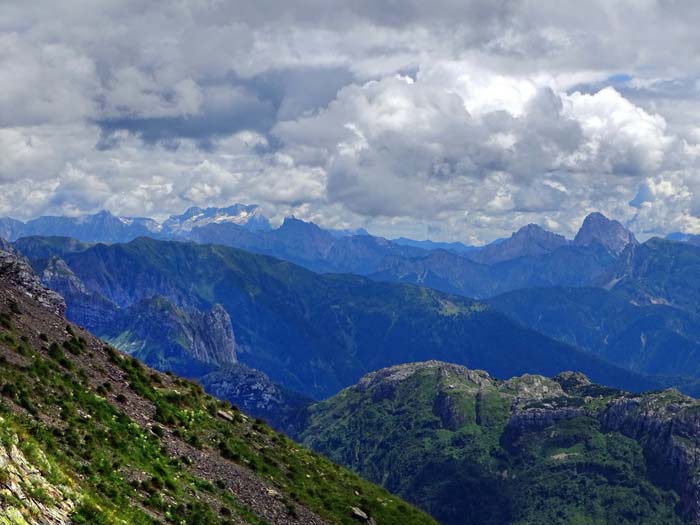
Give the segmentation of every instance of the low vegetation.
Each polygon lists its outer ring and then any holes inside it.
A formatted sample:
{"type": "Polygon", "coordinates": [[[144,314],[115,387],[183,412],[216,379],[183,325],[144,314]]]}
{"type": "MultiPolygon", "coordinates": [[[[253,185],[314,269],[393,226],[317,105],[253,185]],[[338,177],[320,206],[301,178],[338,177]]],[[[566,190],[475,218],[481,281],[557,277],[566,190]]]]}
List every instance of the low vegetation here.
{"type": "MultiPolygon", "coordinates": [[[[250,419],[233,406],[206,395],[198,384],[151,370],[10,290],[0,287],[0,436],[17,436],[26,457],[44,457],[42,472],[52,487],[65,487],[70,503],[70,516],[75,524],[126,524],[329,523],[356,524],[353,506],[381,524],[432,524],[432,519],[396,497],[271,430],[263,421],[250,419]]],[[[42,502],[46,496],[39,491],[29,494],[30,501],[42,502]]],[[[18,507],[29,519],[34,511],[26,506],[18,507]]],[[[0,470],[0,495],[4,492],[0,470]]]]}

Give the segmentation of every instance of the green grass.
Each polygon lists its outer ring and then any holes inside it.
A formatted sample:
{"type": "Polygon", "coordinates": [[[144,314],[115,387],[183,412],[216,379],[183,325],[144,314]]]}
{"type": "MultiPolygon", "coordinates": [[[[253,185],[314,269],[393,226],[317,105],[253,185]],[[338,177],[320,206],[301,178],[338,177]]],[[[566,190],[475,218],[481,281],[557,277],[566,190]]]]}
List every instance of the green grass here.
{"type": "MultiPolygon", "coordinates": [[[[186,458],[172,457],[166,450],[164,438],[169,433],[223,461],[233,461],[256,473],[278,490],[292,515],[298,502],[332,522],[349,525],[355,523],[348,513],[351,506],[360,506],[381,524],[433,524],[432,519],[399,499],[271,430],[265,423],[244,417],[232,406],[206,395],[197,383],[156,374],[139,362],[109,347],[96,347],[69,325],[66,340],[40,339],[43,349],[35,348],[12,329],[1,330],[0,399],[0,441],[5,431],[19,435],[26,455],[43,451],[58,484],[68,479],[75,488],[77,503],[73,523],[146,525],[162,521],[175,524],[227,524],[237,517],[251,524],[266,523],[239,501],[225,486],[193,475],[186,458]],[[90,355],[97,370],[114,364],[125,372],[131,393],[115,395],[115,388],[106,374],[96,387],[81,366],[90,355]],[[122,408],[133,402],[133,394],[156,409],[150,429],[131,419],[122,408]],[[231,423],[216,414],[222,409],[234,415],[231,423]],[[14,352],[22,358],[8,359],[14,352]]],[[[14,314],[8,314],[9,326],[14,314]]]]}

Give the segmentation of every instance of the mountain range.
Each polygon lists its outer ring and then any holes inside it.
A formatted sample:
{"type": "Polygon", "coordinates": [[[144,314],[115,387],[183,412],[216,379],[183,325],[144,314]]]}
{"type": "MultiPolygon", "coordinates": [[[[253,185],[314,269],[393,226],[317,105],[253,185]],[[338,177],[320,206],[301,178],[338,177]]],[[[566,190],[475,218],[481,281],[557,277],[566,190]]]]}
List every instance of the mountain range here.
{"type": "Polygon", "coordinates": [[[65,236],[84,242],[128,242],[142,236],[168,240],[192,240],[196,242],[221,244],[273,256],[294,262],[314,271],[327,272],[347,272],[367,275],[385,270],[384,259],[419,257],[438,251],[446,251],[472,261],[489,265],[522,257],[548,254],[566,245],[588,246],[597,242],[616,256],[627,244],[636,243],[635,237],[617,221],[611,221],[597,212],[587,216],[573,242],[531,223],[506,239],[499,239],[483,247],[468,246],[458,242],[417,241],[401,237],[392,241],[371,235],[362,229],[353,231],[326,230],[312,223],[289,217],[277,228],[272,228],[269,221],[256,205],[235,204],[224,208],[206,208],[192,207],[180,215],[173,215],[161,223],[149,218],[117,217],[106,211],[77,217],[45,216],[24,223],[11,218],[0,218],[0,237],[10,241],[29,236],[65,236]]]}
{"type": "Polygon", "coordinates": [[[28,257],[46,284],[66,297],[68,317],[152,365],[200,378],[215,367],[239,362],[266,373],[282,386],[314,398],[326,397],[349,385],[369,371],[408,360],[443,359],[489,370],[499,378],[527,372],[552,374],[569,369],[583,370],[601,382],[638,390],[654,386],[653,381],[520,326],[502,314],[477,301],[408,284],[380,282],[356,275],[318,274],[282,260],[221,246],[140,238],[127,244],[96,244],[75,252],[76,243],[63,239],[24,238],[13,245],[28,257]],[[196,350],[199,319],[222,335],[207,351],[196,350]]]}
{"type": "MultiPolygon", "coordinates": [[[[269,374],[281,387],[317,398],[332,394],[374,368],[396,364],[398,359],[442,359],[487,369],[498,377],[526,372],[557,373],[543,367],[542,359],[531,360],[499,357],[501,351],[464,350],[481,332],[480,328],[466,341],[453,341],[449,350],[444,349],[442,329],[456,336],[455,328],[427,324],[436,314],[404,321],[403,328],[421,332],[415,339],[426,351],[410,356],[412,346],[390,358],[384,348],[394,344],[393,334],[373,339],[369,345],[356,348],[365,326],[359,312],[348,313],[344,304],[356,295],[374,297],[372,323],[395,327],[394,312],[410,293],[398,285],[386,289],[387,283],[418,285],[447,293],[451,304],[467,301],[455,309],[469,311],[476,298],[511,317],[516,322],[568,345],[570,355],[592,354],[618,371],[621,367],[637,376],[617,385],[633,389],[672,384],[694,394],[699,370],[693,364],[700,349],[700,322],[697,318],[699,249],[691,244],[655,239],[640,244],[620,223],[596,213],[587,217],[573,241],[529,224],[511,236],[477,250],[427,249],[403,245],[361,232],[331,232],[291,217],[274,230],[255,207],[238,205],[223,209],[194,209],[165,221],[159,230],[187,232],[201,245],[222,244],[219,248],[146,238],[109,246],[56,237],[22,237],[13,245],[32,260],[46,284],[67,297],[68,316],[152,365],[201,379],[208,373],[238,362],[269,374]],[[266,252],[316,271],[340,271],[368,277],[318,276],[289,265],[247,264],[256,270],[234,270],[236,286],[229,270],[249,255],[222,246],[235,244],[253,252],[266,252]],[[273,283],[283,297],[274,307],[260,306],[250,292],[241,294],[251,283],[273,283]],[[210,268],[204,277],[183,273],[179,257],[192,267],[210,268]],[[324,334],[319,324],[329,306],[337,310],[324,334]],[[214,332],[205,348],[217,359],[201,359],[202,342],[208,330],[214,332]],[[211,317],[219,304],[229,319],[211,317]],[[231,289],[211,288],[211,282],[221,282],[231,289]],[[319,357],[333,347],[333,358],[319,357]],[[306,359],[299,360],[301,349],[306,348],[306,359]],[[251,322],[260,327],[251,333],[251,322]],[[240,351],[232,350],[234,338],[240,351]],[[236,358],[219,358],[228,353],[236,358]]],[[[606,381],[594,365],[590,362],[585,369],[596,381],[606,381]]],[[[481,329],[489,324],[479,319],[481,329]]]]}
{"type": "MultiPolygon", "coordinates": [[[[187,521],[214,508],[226,509],[233,522],[302,523],[432,523],[429,518],[396,499],[382,511],[386,494],[317,458],[290,464],[290,441],[243,414],[262,418],[295,439],[426,510],[443,524],[484,523],[700,523],[694,456],[700,436],[697,401],[665,386],[673,385],[690,394],[700,393],[700,248],[689,241],[653,238],[641,244],[618,222],[595,213],[586,218],[573,241],[531,224],[486,247],[379,238],[362,231],[330,231],[291,217],[274,229],[255,206],[194,209],[162,222],[120,219],[106,214],[52,222],[3,223],[14,242],[0,242],[0,306],[6,360],[0,370],[8,387],[9,411],[0,410],[10,444],[14,435],[26,435],[80,490],[67,496],[46,470],[41,488],[66,504],[55,512],[73,513],[88,523],[115,499],[123,505],[110,511],[138,524],[142,513],[160,521],[171,519],[164,509],[177,496],[183,501],[172,516],[187,521]],[[68,425],[68,435],[51,430],[52,442],[34,420],[15,416],[15,404],[42,422],[74,408],[103,429],[105,417],[123,417],[97,406],[80,388],[92,388],[139,425],[208,465],[195,482],[176,464],[161,472],[168,452],[135,458],[118,451],[117,474],[105,480],[105,470],[89,473],[66,452],[75,439],[86,455],[97,434],[68,425]],[[229,487],[211,473],[230,469],[231,459],[245,483],[237,485],[238,507],[227,500],[229,487]],[[285,504],[285,516],[275,501],[254,501],[244,485],[261,486],[255,475],[274,480],[266,495],[285,504]],[[201,388],[178,376],[196,380],[208,393],[239,406],[243,415],[223,403],[216,410],[201,388]],[[151,481],[121,477],[121,465],[136,465],[151,481]],[[298,481],[307,467],[322,473],[323,483],[298,481]],[[17,367],[12,352],[31,357],[39,368],[17,367]],[[72,408],[59,404],[58,391],[80,401],[72,408]],[[231,421],[242,422],[241,434],[226,430],[231,421]],[[199,488],[208,481],[215,488],[205,496],[199,488]],[[19,234],[45,231],[78,236],[19,234]],[[90,368],[87,381],[72,373],[90,368]],[[142,362],[168,375],[146,370],[142,362]]],[[[12,465],[15,481],[37,465],[27,452],[12,465]]],[[[98,449],[101,457],[114,456],[120,441],[98,449]]],[[[47,503],[30,498],[34,510],[47,503]]],[[[17,512],[30,512],[12,499],[17,512]]],[[[126,429],[108,427],[120,437],[126,429]]]]}
{"type": "Polygon", "coordinates": [[[500,239],[482,247],[467,246],[460,243],[439,243],[401,238],[393,241],[370,235],[365,230],[343,232],[323,229],[312,223],[289,217],[277,228],[272,228],[257,206],[236,204],[225,208],[191,208],[181,215],[173,215],[161,223],[151,219],[115,217],[107,212],[77,217],[43,217],[24,223],[8,218],[0,220],[0,236],[12,241],[29,236],[62,236],[89,243],[99,242],[108,243],[128,242],[142,236],[165,240],[189,240],[204,244],[219,244],[279,258],[321,273],[352,273],[378,280],[409,282],[475,298],[484,298],[515,289],[537,286],[584,286],[594,284],[605,277],[625,247],[638,244],[634,236],[618,222],[595,213],[588,216],[574,239],[570,240],[530,223],[506,239],[500,239]]]}

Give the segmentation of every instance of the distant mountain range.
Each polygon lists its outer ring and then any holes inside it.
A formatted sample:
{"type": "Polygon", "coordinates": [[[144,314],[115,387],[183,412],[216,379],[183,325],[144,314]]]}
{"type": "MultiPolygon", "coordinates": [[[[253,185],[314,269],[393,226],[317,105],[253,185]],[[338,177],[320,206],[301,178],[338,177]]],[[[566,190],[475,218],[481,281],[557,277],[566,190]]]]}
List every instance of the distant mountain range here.
{"type": "Polygon", "coordinates": [[[186,238],[193,229],[207,225],[225,223],[244,226],[252,231],[263,231],[271,229],[268,219],[261,214],[258,206],[236,204],[225,208],[206,208],[192,207],[181,215],[173,215],[161,224],[154,219],[139,217],[118,217],[107,211],[102,211],[92,215],[83,215],[74,217],[58,216],[43,216],[26,222],[22,222],[8,217],[0,218],[0,237],[12,241],[21,237],[34,236],[61,236],[70,237],[83,242],[103,242],[107,243],[128,242],[141,236],[151,236],[167,238],[186,238]]]}
{"type": "Polygon", "coordinates": [[[617,221],[612,221],[597,213],[588,215],[573,242],[533,224],[524,227],[507,239],[500,239],[482,247],[469,246],[458,242],[449,243],[399,238],[392,241],[371,235],[364,230],[325,230],[314,224],[289,217],[277,228],[272,228],[269,221],[256,205],[235,204],[224,208],[206,208],[192,207],[180,215],[173,215],[161,223],[149,218],[129,217],[117,217],[106,211],[77,217],[45,216],[24,223],[10,218],[0,218],[0,237],[10,241],[29,236],[59,236],[70,237],[83,242],[102,242],[106,243],[127,242],[142,236],[168,240],[192,240],[197,242],[221,244],[286,259],[316,271],[358,273],[367,275],[385,270],[387,259],[398,257],[421,257],[437,251],[446,251],[477,263],[491,265],[519,258],[545,255],[567,246],[588,246],[597,243],[614,255],[618,255],[626,246],[637,242],[633,235],[617,221]]]}
{"type": "Polygon", "coordinates": [[[191,208],[181,215],[173,215],[162,223],[143,218],[118,218],[106,212],[78,217],[43,217],[24,223],[7,218],[0,220],[0,236],[12,241],[29,236],[63,236],[89,243],[111,243],[128,242],[141,236],[167,240],[191,240],[199,243],[229,246],[286,260],[320,273],[353,273],[380,280],[418,284],[479,299],[516,289],[538,286],[597,286],[609,273],[615,262],[626,247],[638,244],[634,236],[619,223],[596,213],[587,216],[573,242],[531,223],[505,239],[501,239],[480,248],[457,243],[441,243],[400,238],[393,241],[368,234],[365,230],[349,231],[326,230],[312,223],[289,217],[278,228],[272,228],[257,206],[236,204],[225,208],[191,208]]]}

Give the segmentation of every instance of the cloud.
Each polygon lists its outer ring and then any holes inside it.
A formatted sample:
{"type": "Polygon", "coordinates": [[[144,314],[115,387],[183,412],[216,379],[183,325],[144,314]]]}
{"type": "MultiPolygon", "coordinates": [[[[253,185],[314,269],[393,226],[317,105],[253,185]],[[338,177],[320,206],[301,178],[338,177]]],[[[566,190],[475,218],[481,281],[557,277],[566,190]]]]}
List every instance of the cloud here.
{"type": "Polygon", "coordinates": [[[0,212],[25,218],[42,213],[79,213],[106,207],[117,213],[166,215],[192,204],[215,205],[238,201],[259,202],[277,221],[290,212],[332,227],[364,227],[387,235],[414,234],[481,242],[534,221],[570,235],[586,212],[600,209],[649,234],[678,229],[700,231],[698,76],[700,49],[695,26],[700,7],[690,2],[616,0],[575,4],[535,0],[408,2],[379,1],[219,2],[206,0],[162,1],[109,0],[98,5],[80,0],[22,2],[7,0],[0,16],[0,212]]]}

